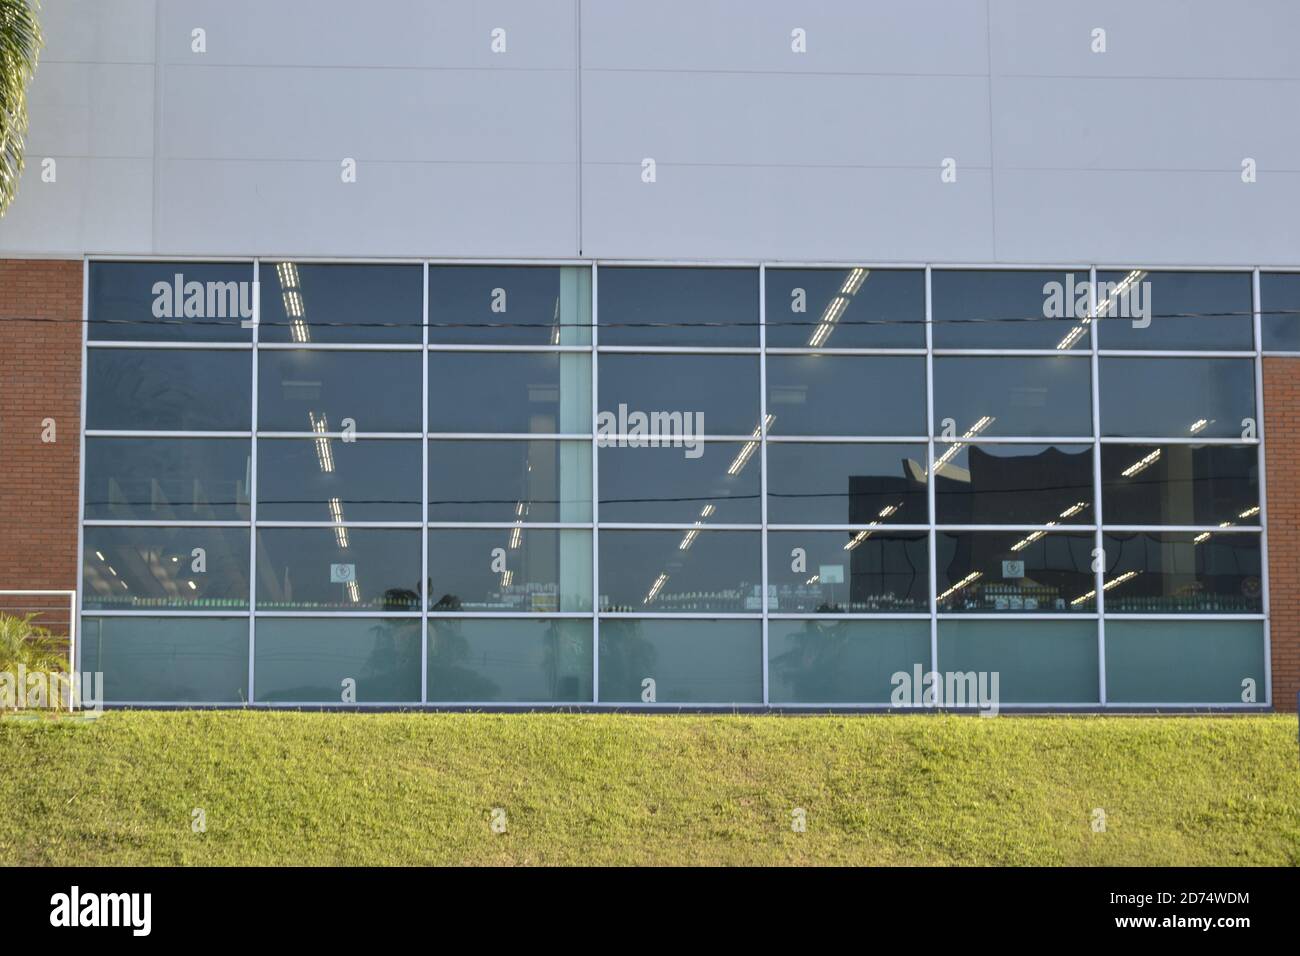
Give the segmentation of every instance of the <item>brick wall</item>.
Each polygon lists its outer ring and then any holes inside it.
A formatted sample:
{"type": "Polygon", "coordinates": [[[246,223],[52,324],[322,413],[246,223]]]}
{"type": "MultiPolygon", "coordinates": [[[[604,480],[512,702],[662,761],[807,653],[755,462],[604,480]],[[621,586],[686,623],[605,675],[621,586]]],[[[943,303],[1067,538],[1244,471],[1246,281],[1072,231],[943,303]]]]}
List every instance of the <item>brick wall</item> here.
{"type": "Polygon", "coordinates": [[[1273,696],[1275,710],[1295,711],[1300,682],[1300,359],[1267,357],[1263,360],[1264,409],[1264,431],[1266,442],[1267,493],[1273,696]]]}
{"type": "MultiPolygon", "coordinates": [[[[79,261],[0,259],[0,589],[70,589],[78,586],[77,549],[80,407],[80,372],[83,264],[79,261]],[[53,443],[42,442],[42,420],[54,418],[57,438],[53,443]],[[24,318],[55,319],[59,322],[25,322],[24,318]]],[[[60,623],[67,615],[51,611],[43,617],[51,626],[60,623]]],[[[11,610],[17,602],[9,598],[4,607],[11,610]]],[[[41,603],[41,598],[26,598],[27,603],[41,603]]]]}

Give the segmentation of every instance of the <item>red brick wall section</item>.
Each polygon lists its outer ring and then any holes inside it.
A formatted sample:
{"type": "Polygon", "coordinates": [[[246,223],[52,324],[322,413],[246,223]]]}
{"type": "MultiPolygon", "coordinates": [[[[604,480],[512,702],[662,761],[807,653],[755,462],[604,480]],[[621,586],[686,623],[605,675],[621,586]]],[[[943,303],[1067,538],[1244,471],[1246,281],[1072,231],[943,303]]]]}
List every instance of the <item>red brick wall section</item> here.
{"type": "Polygon", "coordinates": [[[1300,358],[1266,357],[1263,362],[1264,410],[1264,433],[1266,444],[1267,504],[1273,696],[1275,710],[1296,711],[1296,694],[1300,689],[1300,358]]]}
{"type": "MultiPolygon", "coordinates": [[[[71,589],[78,586],[77,547],[81,338],[83,265],[81,261],[0,259],[0,589],[71,589]],[[55,419],[55,442],[42,442],[42,420],[55,419]],[[31,318],[59,321],[22,321],[31,318]]],[[[67,615],[51,613],[42,617],[52,626],[67,615]]],[[[17,602],[10,598],[3,607],[11,610],[17,602]]],[[[40,603],[41,598],[24,598],[27,603],[40,603]]]]}

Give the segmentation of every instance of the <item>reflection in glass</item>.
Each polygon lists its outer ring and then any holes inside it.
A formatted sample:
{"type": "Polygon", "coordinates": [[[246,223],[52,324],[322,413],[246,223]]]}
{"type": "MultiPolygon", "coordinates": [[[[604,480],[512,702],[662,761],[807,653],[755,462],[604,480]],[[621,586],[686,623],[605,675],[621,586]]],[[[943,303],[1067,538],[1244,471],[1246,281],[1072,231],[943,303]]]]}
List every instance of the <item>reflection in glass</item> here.
{"type": "Polygon", "coordinates": [[[621,422],[637,411],[648,416],[656,412],[680,413],[694,422],[702,421],[704,434],[758,437],[760,407],[759,396],[759,358],[753,355],[604,353],[599,358],[599,412],[621,422]]]}
{"type": "Polygon", "coordinates": [[[434,344],[545,345],[578,346],[590,343],[591,307],[591,267],[474,265],[470,266],[432,265],[429,269],[429,343],[434,344]]]}
{"type": "Polygon", "coordinates": [[[897,685],[891,677],[899,671],[910,676],[919,665],[924,673],[930,670],[930,622],[923,620],[777,620],[769,621],[769,662],[770,702],[777,704],[889,703],[897,685]]]}
{"type": "Polygon", "coordinates": [[[606,346],[645,345],[661,346],[758,347],[759,295],[758,270],[751,268],[601,267],[599,278],[600,345],[606,346]]]}
{"type": "Polygon", "coordinates": [[[772,524],[924,524],[928,521],[926,447],[918,444],[771,442],[767,446],[768,488],[768,521],[772,524]]]}
{"type": "Polygon", "coordinates": [[[497,611],[538,613],[591,611],[592,578],[591,531],[528,528],[521,524],[507,528],[436,529],[428,533],[428,562],[430,610],[442,613],[497,611]]]}
{"type": "Polygon", "coordinates": [[[104,703],[239,703],[248,701],[249,628],[247,618],[163,617],[97,617],[84,617],[79,639],[82,672],[101,672],[104,703]]]}
{"type": "Polygon", "coordinates": [[[938,621],[938,667],[945,673],[998,675],[998,696],[1002,704],[1043,704],[1096,703],[1100,702],[1097,622],[1093,620],[1000,620],[951,618],[938,621]]]}
{"type": "Polygon", "coordinates": [[[429,444],[429,520],[435,522],[589,522],[591,518],[591,442],[540,440],[432,440],[429,444]]]}
{"type": "Polygon", "coordinates": [[[1258,456],[1257,446],[1195,445],[1106,445],[1102,446],[1103,517],[1109,525],[1217,525],[1224,523],[1239,525],[1260,524],[1258,456]]]}
{"type": "Polygon", "coordinates": [[[769,435],[831,435],[860,436],[923,435],[925,427],[925,358],[918,356],[854,356],[813,354],[805,355],[770,355],[767,360],[767,412],[771,420],[769,435]]]}
{"type": "Polygon", "coordinates": [[[237,610],[248,608],[248,561],[249,533],[247,528],[154,526],[145,527],[93,526],[84,528],[82,587],[84,608],[98,610],[157,608],[196,610],[210,608],[237,610]]]}
{"type": "Polygon", "coordinates": [[[258,427],[260,431],[306,432],[342,432],[344,418],[353,420],[356,433],[419,432],[421,428],[421,355],[416,352],[281,350],[262,351],[259,355],[258,427]]]}
{"type": "Polygon", "coordinates": [[[969,444],[936,443],[936,517],[939,524],[1087,524],[1093,521],[1092,448],[1084,445],[969,444]]]}
{"type": "Polygon", "coordinates": [[[1087,323],[1089,269],[1068,272],[1041,270],[962,270],[934,269],[931,274],[933,331],[932,338],[934,348],[981,348],[1087,350],[1092,346],[1087,323]]]}
{"type": "Polygon", "coordinates": [[[436,618],[429,621],[428,700],[435,702],[592,702],[593,630],[591,620],[565,619],[490,619],[436,618]]]}
{"type": "Polygon", "coordinates": [[[646,703],[645,693],[653,688],[653,703],[758,703],[762,701],[762,622],[745,620],[681,621],[658,619],[608,619],[602,621],[599,647],[600,701],[646,703]]]}
{"type": "Polygon", "coordinates": [[[1091,567],[1094,538],[1090,533],[1026,532],[940,532],[936,536],[937,609],[942,612],[1085,612],[1095,610],[1095,575],[1091,567]]]}
{"type": "Polygon", "coordinates": [[[769,533],[769,610],[773,612],[809,612],[821,614],[878,612],[929,612],[927,541],[926,533],[888,533],[864,529],[860,531],[794,531],[769,533]]]}
{"type": "Polygon", "coordinates": [[[420,496],[421,450],[418,440],[365,439],[349,442],[336,438],[258,439],[258,518],[267,521],[421,521],[422,506],[420,496]]]}
{"type": "Polygon", "coordinates": [[[361,528],[340,526],[320,528],[260,528],[257,533],[257,608],[267,610],[419,611],[421,552],[419,530],[361,528]]]}
{"type": "Polygon", "coordinates": [[[487,433],[590,434],[592,430],[591,409],[591,361],[589,353],[542,353],[429,352],[429,428],[431,432],[487,433]]]}
{"type": "Polygon", "coordinates": [[[118,438],[92,437],[85,439],[85,515],[86,519],[205,520],[247,520],[249,513],[250,442],[245,439],[118,438]]]}
{"type": "Polygon", "coordinates": [[[1265,687],[1265,645],[1262,621],[1112,620],[1106,623],[1106,677],[1108,701],[1131,704],[1172,703],[1240,704],[1244,686],[1265,687]]]}
{"type": "Polygon", "coordinates": [[[250,342],[252,333],[242,323],[253,318],[253,268],[251,263],[155,262],[91,262],[89,268],[88,309],[90,341],[207,342],[250,342]]]}
{"type": "Polygon", "coordinates": [[[1260,541],[1258,533],[1208,532],[1109,532],[1103,537],[1106,561],[1105,584],[1105,604],[1107,613],[1262,613],[1262,591],[1260,541]]]}
{"type": "Polygon", "coordinates": [[[1092,430],[1090,363],[1086,357],[935,357],[934,362],[934,435],[943,438],[1070,436],[1091,436],[1092,430]]]}
{"type": "Polygon", "coordinates": [[[761,586],[760,535],[758,531],[720,531],[692,529],[671,531],[617,530],[599,531],[601,610],[615,612],[681,612],[740,613],[761,611],[761,586]]]}
{"type": "Polygon", "coordinates": [[[1125,437],[1245,437],[1255,416],[1254,363],[1251,359],[1151,358],[1102,357],[1099,366],[1099,392],[1102,435],[1125,437]]]}
{"type": "Polygon", "coordinates": [[[97,430],[249,431],[251,427],[251,354],[248,350],[138,349],[88,349],[86,357],[86,429],[97,430]]]}
{"type": "Polygon", "coordinates": [[[761,462],[753,443],[709,442],[700,445],[699,457],[691,457],[684,448],[662,447],[602,447],[599,452],[600,514],[602,522],[653,523],[759,523],[761,519],[761,462]]]}
{"type": "Polygon", "coordinates": [[[1254,349],[1252,275],[1248,272],[1129,271],[1098,272],[1098,345],[1102,349],[1250,350],[1254,349]]]}
{"type": "Polygon", "coordinates": [[[263,262],[260,267],[261,308],[259,318],[259,342],[312,344],[327,343],[391,343],[419,344],[422,340],[421,325],[423,321],[422,270],[421,265],[263,262]]]}
{"type": "Polygon", "coordinates": [[[255,677],[254,698],[258,702],[344,703],[344,687],[354,689],[356,704],[410,702],[420,700],[420,622],[417,618],[349,617],[337,618],[259,618],[256,624],[254,654],[255,677]]]}
{"type": "Polygon", "coordinates": [[[925,279],[923,270],[897,270],[856,267],[844,269],[794,269],[772,268],[766,269],[766,343],[769,348],[925,348],[925,279]]]}
{"type": "Polygon", "coordinates": [[[1260,273],[1261,332],[1263,349],[1274,351],[1300,351],[1300,272],[1290,273],[1260,273]]]}

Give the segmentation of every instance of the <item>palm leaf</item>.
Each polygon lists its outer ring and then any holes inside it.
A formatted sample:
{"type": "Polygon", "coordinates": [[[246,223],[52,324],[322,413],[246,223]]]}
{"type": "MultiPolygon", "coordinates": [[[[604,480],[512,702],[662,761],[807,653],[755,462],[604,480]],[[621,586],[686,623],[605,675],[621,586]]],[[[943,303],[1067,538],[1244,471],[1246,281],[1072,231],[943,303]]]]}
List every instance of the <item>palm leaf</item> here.
{"type": "Polygon", "coordinates": [[[0,217],[4,214],[15,195],[24,166],[23,155],[28,122],[26,98],[27,87],[36,68],[38,53],[43,41],[36,15],[35,0],[0,0],[0,217]]]}

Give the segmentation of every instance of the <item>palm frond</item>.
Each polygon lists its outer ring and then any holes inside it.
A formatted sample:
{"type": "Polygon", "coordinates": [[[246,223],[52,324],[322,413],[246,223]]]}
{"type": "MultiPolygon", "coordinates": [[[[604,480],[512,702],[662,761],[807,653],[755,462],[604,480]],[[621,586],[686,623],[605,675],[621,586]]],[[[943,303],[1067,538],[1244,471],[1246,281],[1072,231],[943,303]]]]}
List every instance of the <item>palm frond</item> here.
{"type": "Polygon", "coordinates": [[[36,68],[39,53],[43,40],[37,18],[35,0],[0,0],[0,217],[4,213],[14,198],[24,166],[23,156],[28,122],[26,98],[27,88],[36,68]]]}

